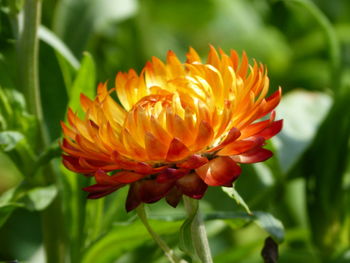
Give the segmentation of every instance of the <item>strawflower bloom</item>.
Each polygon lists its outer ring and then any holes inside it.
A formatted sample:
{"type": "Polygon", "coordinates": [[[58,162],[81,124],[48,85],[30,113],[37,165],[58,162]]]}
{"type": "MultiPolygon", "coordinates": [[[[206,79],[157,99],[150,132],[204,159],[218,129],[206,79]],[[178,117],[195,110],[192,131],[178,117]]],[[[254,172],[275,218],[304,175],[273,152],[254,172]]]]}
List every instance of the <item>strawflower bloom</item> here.
{"type": "Polygon", "coordinates": [[[202,198],[208,186],[231,186],[241,173],[240,163],[254,163],[264,161],[272,156],[272,152],[263,148],[266,141],[282,129],[282,120],[275,120],[274,109],[281,100],[281,88],[266,99],[269,88],[269,80],[265,67],[256,62],[250,65],[244,52],[240,61],[236,51],[231,51],[229,55],[210,47],[207,63],[203,63],[194,49],[190,48],[185,63],[181,63],[173,52],[169,50],[165,64],[155,56],[146,65],[139,75],[132,69],[127,73],[118,73],[115,82],[115,88],[108,90],[106,84],[99,84],[96,97],[92,100],[81,94],[81,105],[86,115],[82,120],[72,110],[68,111],[68,125],[62,122],[64,137],[61,146],[64,152],[63,163],[69,170],[89,176],[94,176],[96,183],[83,189],[89,193],[88,198],[99,198],[107,195],[126,185],[130,185],[126,205],[127,212],[134,209],[141,203],[153,203],[165,197],[167,202],[175,207],[183,195],[198,199],[202,198]],[[111,97],[115,91],[120,104],[111,97]]]}

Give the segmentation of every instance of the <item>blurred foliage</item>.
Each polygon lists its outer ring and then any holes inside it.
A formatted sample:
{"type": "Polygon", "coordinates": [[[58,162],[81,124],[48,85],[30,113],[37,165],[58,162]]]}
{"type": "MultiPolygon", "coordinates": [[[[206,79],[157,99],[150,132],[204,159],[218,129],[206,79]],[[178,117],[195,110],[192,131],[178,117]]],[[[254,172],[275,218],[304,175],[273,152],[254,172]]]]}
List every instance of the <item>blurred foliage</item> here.
{"type": "MultiPolygon", "coordinates": [[[[287,0],[283,1],[255,0],[98,0],[42,0],[42,25],[39,30],[40,46],[40,83],[45,121],[53,145],[36,156],[33,149],[37,124],[35,118],[27,112],[25,98],[20,92],[17,67],[20,61],[16,55],[17,41],[21,28],[23,0],[0,0],[0,227],[0,261],[17,259],[29,262],[43,262],[43,232],[40,228],[39,210],[45,210],[53,199],[61,200],[63,214],[61,231],[68,249],[67,262],[131,263],[136,262],[168,262],[132,212],[127,214],[123,208],[127,188],[100,200],[87,200],[81,188],[89,184],[89,178],[75,175],[61,167],[59,159],[53,159],[54,168],[61,174],[56,185],[42,185],[34,175],[41,165],[59,154],[56,141],[61,135],[59,122],[65,118],[67,106],[77,110],[81,91],[93,98],[97,83],[108,80],[108,85],[113,86],[116,72],[133,68],[140,70],[153,55],[164,59],[167,50],[172,49],[183,59],[189,46],[196,48],[203,57],[207,53],[209,44],[228,50],[246,51],[249,56],[267,64],[272,90],[282,85],[284,97],[277,111],[278,118],[284,118],[284,129],[269,145],[276,155],[267,162],[242,167],[243,172],[230,196],[249,207],[254,213],[254,219],[246,213],[246,209],[231,199],[219,188],[210,188],[201,205],[206,220],[214,261],[220,263],[233,262],[248,263],[263,262],[260,254],[266,238],[270,235],[280,242],[283,234],[282,222],[285,229],[284,242],[279,245],[279,263],[314,262],[340,263],[350,262],[349,226],[350,196],[350,157],[349,153],[350,117],[350,2],[346,0],[287,0]]],[[[178,245],[180,228],[184,218],[184,207],[174,210],[162,202],[148,206],[152,227],[181,255],[178,245]]]]}

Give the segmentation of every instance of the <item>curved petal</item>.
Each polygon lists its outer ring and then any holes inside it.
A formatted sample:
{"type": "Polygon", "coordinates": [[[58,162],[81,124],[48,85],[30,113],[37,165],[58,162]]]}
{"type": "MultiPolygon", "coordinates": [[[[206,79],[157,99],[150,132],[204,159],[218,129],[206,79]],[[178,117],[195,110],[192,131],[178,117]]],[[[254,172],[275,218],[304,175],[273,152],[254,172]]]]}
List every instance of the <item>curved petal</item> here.
{"type": "Polygon", "coordinates": [[[141,202],[139,191],[140,186],[140,182],[136,182],[132,184],[130,184],[130,185],[125,205],[126,211],[129,212],[136,208],[141,202]]]}
{"type": "Polygon", "coordinates": [[[155,180],[144,180],[139,182],[140,186],[139,190],[140,200],[145,203],[152,203],[157,201],[166,196],[167,194],[171,189],[174,185],[174,183],[172,180],[171,182],[159,183],[155,180]]]}
{"type": "Polygon", "coordinates": [[[233,182],[241,173],[241,168],[229,157],[217,157],[206,164],[195,170],[200,177],[207,185],[214,186],[223,186],[233,182]]]}
{"type": "Polygon", "coordinates": [[[258,148],[252,150],[245,153],[239,155],[231,156],[232,160],[239,163],[252,163],[261,162],[266,160],[273,156],[273,153],[269,150],[262,148],[258,147],[258,148]]]}
{"type": "Polygon", "coordinates": [[[182,177],[176,181],[176,185],[182,192],[184,194],[192,198],[199,199],[201,199],[206,191],[208,187],[209,186],[205,183],[203,181],[196,173],[192,173],[182,177]]]}
{"type": "Polygon", "coordinates": [[[233,142],[240,137],[241,134],[240,131],[236,128],[235,127],[231,129],[230,130],[225,138],[220,144],[215,147],[214,147],[207,151],[209,152],[213,152],[216,151],[233,142]]]}
{"type": "Polygon", "coordinates": [[[190,170],[188,169],[183,169],[167,168],[158,175],[156,180],[157,180],[158,183],[168,182],[169,181],[173,181],[177,179],[182,177],[190,172],[190,170]]]}
{"type": "Polygon", "coordinates": [[[79,161],[80,158],[75,157],[67,155],[62,155],[62,161],[65,167],[68,169],[77,173],[88,174],[93,173],[95,170],[81,166],[80,162],[79,161]]]}
{"type": "Polygon", "coordinates": [[[265,140],[269,139],[281,131],[283,124],[283,120],[277,120],[279,121],[274,121],[270,126],[264,129],[257,135],[262,136],[266,139],[265,140]]]}
{"type": "Polygon", "coordinates": [[[108,185],[102,185],[97,184],[83,188],[84,191],[89,192],[88,197],[88,199],[95,199],[103,197],[117,190],[123,186],[125,185],[121,185],[114,187],[112,187],[108,185]]]}
{"type": "Polygon", "coordinates": [[[166,200],[168,204],[175,208],[181,200],[182,195],[183,195],[181,190],[177,187],[176,186],[172,188],[166,196],[166,200]]]}
{"type": "Polygon", "coordinates": [[[265,141],[264,137],[258,136],[257,137],[253,137],[243,140],[235,141],[232,143],[227,145],[217,153],[220,156],[226,156],[235,155],[246,152],[247,151],[255,148],[258,146],[262,146],[265,141]]]}
{"type": "Polygon", "coordinates": [[[210,142],[212,141],[214,136],[214,132],[212,128],[209,124],[209,123],[205,121],[201,121],[201,122],[198,129],[198,133],[194,143],[192,147],[191,145],[191,149],[200,150],[207,146],[209,146],[210,142]]]}
{"type": "Polygon", "coordinates": [[[121,171],[111,176],[116,182],[121,183],[127,184],[130,183],[137,181],[145,177],[147,175],[132,172],[126,171],[121,171]]]}
{"type": "Polygon", "coordinates": [[[168,161],[176,161],[184,159],[185,157],[189,155],[190,152],[186,145],[182,143],[179,139],[175,138],[171,141],[167,154],[166,159],[168,161]]]}
{"type": "Polygon", "coordinates": [[[181,168],[190,169],[195,169],[203,165],[208,162],[208,160],[207,158],[200,155],[193,155],[186,159],[185,161],[178,164],[177,163],[177,167],[181,168]]]}
{"type": "Polygon", "coordinates": [[[145,146],[148,157],[152,160],[160,160],[164,159],[167,153],[166,145],[165,145],[159,140],[151,133],[150,132],[146,132],[145,135],[145,146]]]}

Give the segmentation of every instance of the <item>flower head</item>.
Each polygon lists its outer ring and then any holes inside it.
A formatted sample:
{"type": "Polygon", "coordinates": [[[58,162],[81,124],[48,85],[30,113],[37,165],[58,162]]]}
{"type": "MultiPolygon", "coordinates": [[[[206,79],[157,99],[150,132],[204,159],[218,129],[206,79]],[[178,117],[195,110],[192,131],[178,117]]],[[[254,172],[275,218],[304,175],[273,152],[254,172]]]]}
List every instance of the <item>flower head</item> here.
{"type": "Polygon", "coordinates": [[[198,199],[202,198],[208,186],[232,186],[233,181],[242,173],[239,163],[252,163],[264,161],[272,156],[272,152],[263,148],[265,141],[279,132],[282,127],[282,120],[275,121],[274,109],[281,99],[281,89],[266,98],[269,88],[269,80],[264,66],[256,62],[249,66],[247,55],[243,53],[241,61],[234,50],[228,55],[211,47],[206,64],[203,63],[194,49],[190,48],[186,63],[181,63],[173,52],[169,51],[165,63],[154,57],[144,68],[139,76],[133,69],[126,73],[117,73],[115,88],[108,90],[106,84],[99,84],[96,98],[92,100],[81,94],[81,104],[86,116],[82,120],[69,109],[68,114],[69,126],[62,122],[64,137],[62,144],[64,165],[72,171],[95,177],[97,183],[83,189],[89,193],[89,198],[98,198],[109,194],[126,185],[130,185],[126,206],[129,212],[142,202],[149,203],[157,201],[164,197],[170,205],[176,206],[183,194],[198,199]],[[115,91],[120,104],[111,97],[115,91]]]}

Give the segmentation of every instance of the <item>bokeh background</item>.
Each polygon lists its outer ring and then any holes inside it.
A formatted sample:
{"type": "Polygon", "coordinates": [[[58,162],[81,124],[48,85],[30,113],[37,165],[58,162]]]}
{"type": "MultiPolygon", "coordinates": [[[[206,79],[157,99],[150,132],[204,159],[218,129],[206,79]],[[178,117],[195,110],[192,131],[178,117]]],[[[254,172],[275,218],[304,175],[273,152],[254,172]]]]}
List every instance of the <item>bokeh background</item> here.
{"type": "MultiPolygon", "coordinates": [[[[350,174],[349,142],[350,124],[350,0],[293,0],[279,1],[255,0],[43,0],[42,5],[42,25],[39,31],[40,44],[39,67],[43,110],[51,141],[56,144],[61,135],[60,120],[64,120],[68,104],[77,110],[79,92],[93,96],[97,83],[107,81],[113,87],[116,73],[133,68],[139,72],[153,55],[164,60],[167,51],[172,50],[184,61],[186,52],[190,46],[196,49],[204,60],[210,44],[225,50],[235,49],[265,64],[268,68],[272,91],[282,86],[284,99],[277,109],[277,116],[284,119],[284,129],[269,145],[276,154],[266,163],[246,166],[235,187],[252,211],[267,211],[283,223],[285,232],[284,241],[279,246],[279,263],[350,262],[349,198],[350,174]]],[[[133,213],[127,214],[123,208],[127,189],[123,189],[102,200],[87,201],[81,187],[89,183],[86,178],[69,173],[61,167],[59,157],[52,161],[61,175],[55,185],[46,186],[38,192],[30,189],[15,201],[9,197],[16,187],[25,184],[27,176],[25,167],[34,165],[23,148],[30,147],[32,117],[27,113],[18,72],[21,61],[18,57],[17,42],[21,24],[23,0],[0,0],[0,111],[0,260],[17,260],[34,263],[43,262],[43,237],[42,214],[53,198],[60,199],[61,215],[52,220],[62,220],[61,233],[66,249],[66,262],[120,263],[125,262],[167,262],[161,251],[157,248],[133,213]],[[8,131],[17,131],[9,137],[17,144],[8,142],[8,131]]],[[[207,225],[214,261],[219,263],[234,262],[248,263],[263,262],[260,254],[265,238],[271,234],[238,214],[245,210],[218,188],[209,189],[201,205],[203,211],[213,214],[220,212],[237,216],[232,218],[207,220],[207,225]]],[[[149,206],[155,229],[177,250],[178,236],[183,208],[171,209],[163,201],[149,206]]]]}

